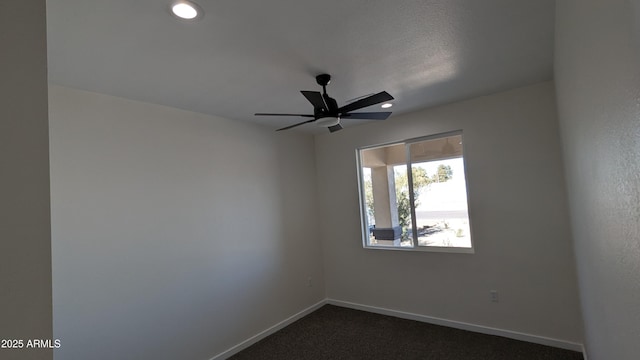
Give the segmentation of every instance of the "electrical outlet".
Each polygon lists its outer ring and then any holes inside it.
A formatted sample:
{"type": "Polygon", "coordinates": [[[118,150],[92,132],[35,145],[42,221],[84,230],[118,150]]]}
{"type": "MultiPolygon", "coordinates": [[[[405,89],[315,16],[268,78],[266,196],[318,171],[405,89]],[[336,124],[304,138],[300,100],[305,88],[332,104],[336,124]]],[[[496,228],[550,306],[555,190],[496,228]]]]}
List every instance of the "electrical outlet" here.
{"type": "Polygon", "coordinates": [[[307,285],[308,287],[312,287],[313,285],[312,281],[312,277],[309,276],[307,279],[307,285]]]}
{"type": "Polygon", "coordinates": [[[499,302],[499,298],[498,293],[496,290],[490,290],[490,301],[493,302],[499,302]]]}

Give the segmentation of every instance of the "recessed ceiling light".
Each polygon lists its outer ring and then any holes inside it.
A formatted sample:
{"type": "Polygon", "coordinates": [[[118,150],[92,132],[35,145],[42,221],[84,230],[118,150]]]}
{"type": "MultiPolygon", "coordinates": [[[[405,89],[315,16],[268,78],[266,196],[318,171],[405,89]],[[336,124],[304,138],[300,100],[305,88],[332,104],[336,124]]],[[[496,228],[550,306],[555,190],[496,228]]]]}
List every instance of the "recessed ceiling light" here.
{"type": "Polygon", "coordinates": [[[191,20],[201,17],[203,13],[199,6],[189,1],[176,1],[171,6],[171,10],[174,15],[182,19],[191,20]]]}
{"type": "Polygon", "coordinates": [[[386,104],[382,104],[381,107],[384,108],[389,108],[393,106],[393,104],[389,103],[384,103],[386,104]]]}

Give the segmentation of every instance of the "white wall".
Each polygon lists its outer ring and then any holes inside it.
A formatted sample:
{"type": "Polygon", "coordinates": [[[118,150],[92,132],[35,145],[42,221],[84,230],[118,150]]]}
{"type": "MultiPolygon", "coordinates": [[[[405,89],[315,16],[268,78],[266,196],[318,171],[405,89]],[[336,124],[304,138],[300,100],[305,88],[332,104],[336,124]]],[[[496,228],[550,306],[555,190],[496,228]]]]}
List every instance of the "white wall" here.
{"type": "Polygon", "coordinates": [[[291,133],[276,133],[272,130],[205,115],[55,86],[50,87],[50,102],[54,333],[65,345],[55,352],[55,359],[207,359],[325,298],[320,243],[317,235],[316,190],[313,137],[291,133]],[[313,277],[313,287],[307,287],[307,276],[313,277]]]}
{"type": "MultiPolygon", "coordinates": [[[[25,1],[0,1],[0,335],[0,339],[51,339],[51,246],[49,200],[49,154],[47,108],[46,37],[45,0],[25,1]]],[[[51,359],[52,350],[16,350],[0,349],[0,359],[51,359]]]]}
{"type": "Polygon", "coordinates": [[[631,360],[640,357],[640,106],[640,1],[606,0],[562,0],[557,3],[555,67],[559,114],[563,143],[583,316],[585,324],[585,339],[589,360],[631,360]]]}
{"type": "Polygon", "coordinates": [[[581,328],[574,262],[567,210],[553,87],[551,82],[391,118],[385,122],[349,128],[340,132],[316,137],[316,153],[327,294],[329,298],[553,338],[573,342],[581,342],[581,328]],[[362,248],[356,173],[355,148],[438,133],[457,129],[464,131],[466,169],[475,254],[455,254],[372,250],[362,248]],[[488,292],[492,289],[499,290],[500,303],[491,303],[488,292]]]}

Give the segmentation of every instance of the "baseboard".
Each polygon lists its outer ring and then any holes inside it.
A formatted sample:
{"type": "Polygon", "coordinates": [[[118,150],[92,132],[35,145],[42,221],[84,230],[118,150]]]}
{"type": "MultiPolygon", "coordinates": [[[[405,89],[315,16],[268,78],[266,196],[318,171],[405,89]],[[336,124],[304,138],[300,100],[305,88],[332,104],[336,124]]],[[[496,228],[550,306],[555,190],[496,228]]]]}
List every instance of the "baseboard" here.
{"type": "Polygon", "coordinates": [[[327,303],[325,299],[301,311],[265,330],[213,357],[209,360],[222,360],[230,357],[261,340],[298,320],[323,306],[327,303]]]}
{"type": "Polygon", "coordinates": [[[326,303],[337,306],[359,310],[385,315],[412,320],[460,329],[485,334],[494,335],[559,348],[581,352],[584,354],[584,359],[586,360],[586,355],[582,344],[535,335],[489,327],[428,316],[389,309],[343,301],[331,299],[327,299],[326,303]]]}
{"type": "Polygon", "coordinates": [[[588,360],[585,348],[582,344],[535,335],[484,326],[434,317],[418,314],[383,308],[332,299],[325,299],[301,311],[248,339],[211,358],[210,360],[222,360],[230,357],[270,335],[287,326],[327,304],[385,315],[412,320],[464,330],[490,335],[500,336],[513,339],[580,352],[583,354],[584,360],[588,360]]]}
{"type": "Polygon", "coordinates": [[[581,349],[583,356],[583,360],[588,360],[588,358],[585,346],[583,344],[582,347],[582,351],[581,349]]]}

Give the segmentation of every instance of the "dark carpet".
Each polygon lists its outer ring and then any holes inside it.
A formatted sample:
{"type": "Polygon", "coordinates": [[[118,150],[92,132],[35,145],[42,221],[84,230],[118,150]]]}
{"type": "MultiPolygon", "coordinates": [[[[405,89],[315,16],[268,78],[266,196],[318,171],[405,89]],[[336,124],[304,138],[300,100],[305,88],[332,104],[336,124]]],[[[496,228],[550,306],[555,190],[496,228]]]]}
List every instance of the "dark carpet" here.
{"type": "Polygon", "coordinates": [[[321,308],[230,358],[234,360],[287,359],[394,359],[473,360],[583,360],[581,353],[494,336],[487,335],[414,321],[328,305],[321,308]]]}

